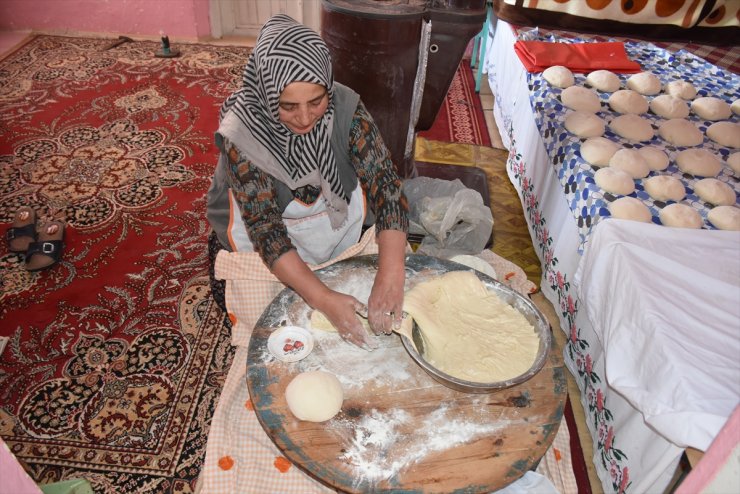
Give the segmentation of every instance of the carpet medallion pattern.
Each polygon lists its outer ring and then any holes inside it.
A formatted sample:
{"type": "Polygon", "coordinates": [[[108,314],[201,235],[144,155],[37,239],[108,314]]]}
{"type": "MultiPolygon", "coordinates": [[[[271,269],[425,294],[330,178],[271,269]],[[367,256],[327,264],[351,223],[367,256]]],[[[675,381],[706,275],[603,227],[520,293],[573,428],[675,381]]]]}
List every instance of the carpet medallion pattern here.
{"type": "Polygon", "coordinates": [[[0,358],[0,435],[37,482],[46,483],[71,478],[87,477],[97,492],[192,492],[203,460],[210,419],[233,355],[222,312],[213,303],[208,285],[207,234],[204,199],[217,157],[212,141],[221,101],[239,86],[249,48],[181,45],[182,56],[176,59],[154,58],[157,42],[131,42],[106,50],[111,40],[38,36],[0,63],[0,221],[6,229],[20,205],[33,206],[40,224],[55,218],[66,221],[65,246],[60,263],[36,274],[25,270],[23,254],[9,253],[5,244],[0,249],[0,335],[10,339],[0,358]]]}

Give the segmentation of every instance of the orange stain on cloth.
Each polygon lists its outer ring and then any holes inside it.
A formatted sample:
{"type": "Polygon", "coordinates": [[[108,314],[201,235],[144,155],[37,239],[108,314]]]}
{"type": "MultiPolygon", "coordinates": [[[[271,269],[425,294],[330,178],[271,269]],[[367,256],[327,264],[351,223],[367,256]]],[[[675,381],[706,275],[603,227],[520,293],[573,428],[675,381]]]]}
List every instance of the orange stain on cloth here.
{"type": "Polygon", "coordinates": [[[218,466],[223,470],[227,471],[231,469],[234,465],[234,461],[229,455],[221,457],[218,461],[218,466]]]}
{"type": "Polygon", "coordinates": [[[280,473],[285,473],[291,468],[292,464],[288,459],[282,456],[275,457],[274,465],[280,473]]]}
{"type": "Polygon", "coordinates": [[[252,411],[254,410],[254,406],[250,398],[245,403],[245,408],[248,410],[252,411]]]}

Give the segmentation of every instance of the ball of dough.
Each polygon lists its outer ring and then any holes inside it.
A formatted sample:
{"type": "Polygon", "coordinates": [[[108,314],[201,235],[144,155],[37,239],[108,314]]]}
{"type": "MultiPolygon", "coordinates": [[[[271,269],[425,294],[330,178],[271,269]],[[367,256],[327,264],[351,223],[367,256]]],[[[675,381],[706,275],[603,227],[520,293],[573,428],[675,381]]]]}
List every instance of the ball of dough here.
{"type": "Polygon", "coordinates": [[[736,115],[740,115],[740,99],[737,99],[731,104],[731,108],[732,112],[736,114],[736,115]]]}
{"type": "Polygon", "coordinates": [[[595,113],[601,110],[601,105],[599,97],[593,90],[580,86],[573,85],[564,89],[561,93],[560,97],[563,104],[567,107],[574,110],[595,113]]]}
{"type": "Polygon", "coordinates": [[[609,123],[609,127],[618,135],[628,140],[638,142],[651,140],[655,133],[651,123],[647,120],[635,114],[625,114],[615,118],[609,123]]]}
{"type": "Polygon", "coordinates": [[[712,121],[729,119],[731,112],[730,105],[718,98],[714,97],[700,97],[691,102],[691,108],[692,111],[701,118],[712,121]]]}
{"type": "Polygon", "coordinates": [[[605,121],[593,113],[579,111],[575,111],[569,113],[566,117],[564,124],[566,129],[577,136],[587,138],[601,136],[605,130],[605,121]]]}
{"type": "Polygon", "coordinates": [[[679,202],[685,197],[686,191],[682,181],[676,178],[668,175],[659,175],[648,178],[642,182],[644,189],[654,200],[663,201],[670,201],[679,202]]]}
{"type": "Polygon", "coordinates": [[[723,230],[740,231],[740,209],[733,206],[718,206],[709,211],[708,216],[708,220],[718,229],[723,230]]]}
{"type": "Polygon", "coordinates": [[[649,209],[638,199],[631,197],[621,197],[609,204],[608,207],[611,216],[615,218],[648,223],[652,222],[652,215],[649,209]]]}
{"type": "Polygon", "coordinates": [[[626,84],[628,88],[644,95],[653,95],[658,94],[661,90],[662,85],[660,79],[655,75],[650,72],[640,72],[629,77],[626,84]]]}
{"type": "Polygon", "coordinates": [[[618,144],[604,137],[592,137],[583,142],[580,146],[580,152],[582,157],[590,164],[598,167],[607,166],[611,158],[620,147],[618,144]]]}
{"type": "Polygon", "coordinates": [[[666,119],[681,118],[686,118],[689,114],[689,107],[684,100],[675,96],[665,94],[654,97],[649,104],[650,110],[657,115],[666,119]]]}
{"type": "Polygon", "coordinates": [[[686,81],[680,80],[675,81],[671,81],[665,85],[665,92],[670,95],[676,96],[684,100],[691,100],[696,96],[697,92],[694,86],[690,83],[686,81]]]}
{"type": "Polygon", "coordinates": [[[641,114],[648,111],[649,105],[646,98],[633,90],[626,89],[624,90],[619,90],[610,95],[608,101],[611,108],[616,112],[624,114],[641,114]]]}
{"type": "Polygon", "coordinates": [[[669,227],[699,229],[703,226],[703,222],[701,216],[696,210],[689,206],[684,204],[675,203],[665,206],[659,213],[660,219],[662,224],[669,227]]]}
{"type": "Polygon", "coordinates": [[[708,177],[714,177],[720,173],[722,166],[720,161],[712,152],[702,148],[692,148],[678,152],[675,157],[676,164],[681,171],[695,176],[708,177]]]}
{"type": "Polygon", "coordinates": [[[645,146],[638,149],[638,151],[646,161],[650,169],[654,171],[660,171],[666,169],[671,162],[665,152],[654,146],[645,146]]]}
{"type": "Polygon", "coordinates": [[[727,162],[733,171],[735,175],[740,175],[740,152],[734,152],[727,158],[727,162]]]}
{"type": "Polygon", "coordinates": [[[295,417],[301,420],[316,422],[324,422],[335,416],[341,409],[343,402],[343,392],[341,384],[335,375],[324,371],[309,371],[301,373],[294,377],[288,385],[285,392],[288,407],[295,417]]]}
{"type": "Polygon", "coordinates": [[[703,141],[703,136],[701,132],[691,121],[684,119],[669,119],[660,124],[658,130],[659,135],[665,140],[673,145],[685,147],[692,146],[699,146],[703,141]]]}
{"type": "Polygon", "coordinates": [[[716,122],[708,127],[706,133],[709,138],[722,146],[736,148],[740,148],[740,125],[732,122],[716,122]]]}
{"type": "Polygon", "coordinates": [[[646,177],[649,174],[650,170],[645,160],[637,150],[628,148],[622,148],[615,152],[609,162],[609,167],[627,172],[633,179],[646,177]]]}
{"type": "Polygon", "coordinates": [[[586,83],[599,91],[611,93],[618,90],[620,86],[620,81],[617,75],[607,70],[597,70],[588,74],[586,78],[586,83]]]}
{"type": "Polygon", "coordinates": [[[694,186],[694,191],[702,200],[715,206],[730,205],[734,205],[736,201],[736,195],[733,189],[729,185],[714,178],[705,178],[698,181],[694,186]]]}
{"type": "Polygon", "coordinates": [[[629,195],[634,191],[635,187],[634,181],[629,174],[621,170],[616,169],[609,167],[598,169],[594,175],[595,183],[606,192],[619,195],[629,195]]]}
{"type": "Polygon", "coordinates": [[[575,81],[573,73],[566,66],[551,66],[543,71],[543,76],[548,83],[554,86],[562,88],[566,88],[573,85],[575,81]]]}

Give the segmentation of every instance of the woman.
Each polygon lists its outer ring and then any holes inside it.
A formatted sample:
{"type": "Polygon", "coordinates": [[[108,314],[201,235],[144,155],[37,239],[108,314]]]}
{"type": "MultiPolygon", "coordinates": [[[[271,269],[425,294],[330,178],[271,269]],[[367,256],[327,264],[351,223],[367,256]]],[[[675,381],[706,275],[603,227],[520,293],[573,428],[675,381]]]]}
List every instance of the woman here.
{"type": "MultiPolygon", "coordinates": [[[[333,81],[330,53],[322,39],[314,32],[283,14],[272,17],[263,27],[244,73],[243,88],[229,97],[223,105],[216,142],[222,152],[208,197],[208,218],[223,251],[256,254],[281,284],[293,288],[311,307],[322,312],[345,340],[366,348],[369,342],[356,313],[366,310],[354,297],[331,290],[315,276],[309,264],[315,267],[334,260],[358,244],[364,231],[374,226],[380,263],[368,301],[367,316],[374,333],[387,333],[401,321],[405,272],[404,262],[408,224],[408,206],[388,152],[370,115],[354,91],[333,81]]],[[[264,307],[236,319],[249,327],[264,307]]],[[[226,293],[226,303],[236,298],[226,293]]]]}

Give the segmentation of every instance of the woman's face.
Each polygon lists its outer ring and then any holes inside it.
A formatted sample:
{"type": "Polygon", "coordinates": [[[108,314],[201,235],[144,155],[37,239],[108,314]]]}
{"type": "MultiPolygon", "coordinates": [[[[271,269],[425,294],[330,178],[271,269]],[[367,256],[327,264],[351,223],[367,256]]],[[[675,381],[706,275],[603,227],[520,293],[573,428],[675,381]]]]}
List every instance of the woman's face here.
{"type": "Polygon", "coordinates": [[[329,105],[328,91],[323,85],[307,82],[294,82],[287,85],[282,92],[279,99],[279,119],[290,131],[300,135],[310,132],[318,120],[323,116],[329,105]]]}

